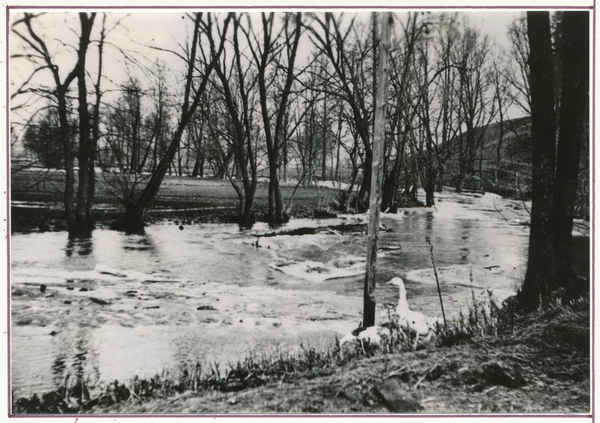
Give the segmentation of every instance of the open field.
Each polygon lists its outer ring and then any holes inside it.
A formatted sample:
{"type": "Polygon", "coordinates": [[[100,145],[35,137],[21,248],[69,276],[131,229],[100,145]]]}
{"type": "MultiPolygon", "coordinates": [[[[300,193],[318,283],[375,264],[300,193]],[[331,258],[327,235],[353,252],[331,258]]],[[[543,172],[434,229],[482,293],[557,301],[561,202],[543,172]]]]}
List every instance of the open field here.
{"type": "MultiPolygon", "coordinates": [[[[151,216],[159,219],[163,215],[192,217],[198,221],[229,222],[235,217],[238,204],[238,195],[228,180],[171,176],[167,175],[156,198],[154,211],[151,216]]],[[[48,219],[60,219],[64,192],[64,172],[52,170],[44,171],[18,171],[11,176],[11,194],[13,221],[13,229],[29,225],[48,224],[48,219]],[[31,203],[44,203],[42,209],[31,209],[31,203]],[[22,203],[26,201],[29,205],[26,209],[22,203]]],[[[323,209],[336,198],[338,190],[330,188],[313,186],[308,187],[289,183],[281,187],[285,206],[292,217],[313,217],[316,210],[323,209]]],[[[120,203],[123,196],[125,176],[120,174],[109,174],[97,173],[97,180],[95,217],[98,221],[112,220],[118,216],[120,203]]],[[[266,213],[268,206],[268,182],[260,182],[257,187],[255,199],[255,212],[259,218],[266,213]]],[[[143,187],[145,179],[137,180],[137,187],[143,187]]]]}

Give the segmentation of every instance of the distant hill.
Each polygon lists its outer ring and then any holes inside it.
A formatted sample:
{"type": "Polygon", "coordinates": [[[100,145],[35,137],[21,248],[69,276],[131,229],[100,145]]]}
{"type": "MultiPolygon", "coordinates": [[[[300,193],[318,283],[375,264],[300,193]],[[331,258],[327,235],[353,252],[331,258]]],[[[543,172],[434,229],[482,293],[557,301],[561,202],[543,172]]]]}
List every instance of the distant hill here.
{"type": "MultiPolygon", "coordinates": [[[[523,117],[499,123],[494,123],[484,127],[474,128],[476,149],[474,168],[474,174],[468,175],[463,185],[466,190],[474,189],[478,190],[483,189],[488,192],[493,192],[506,197],[528,199],[531,195],[531,168],[532,158],[531,135],[531,117],[523,117]]],[[[452,186],[456,186],[459,173],[459,139],[466,140],[468,133],[464,133],[461,138],[452,140],[452,156],[446,163],[446,171],[443,183],[452,186]]]]}
{"type": "MultiPolygon", "coordinates": [[[[499,123],[494,123],[484,127],[479,127],[474,129],[477,148],[475,156],[474,173],[466,178],[464,184],[464,190],[478,190],[482,189],[487,192],[493,192],[506,197],[527,200],[531,199],[532,163],[531,117],[522,117],[499,123]]],[[[589,140],[584,140],[581,157],[578,197],[576,212],[576,217],[589,217],[589,140]]],[[[447,162],[443,181],[444,185],[456,186],[459,174],[459,154],[458,139],[453,139],[452,144],[452,155],[447,162]]],[[[463,133],[461,138],[465,141],[468,134],[463,133]]]]}

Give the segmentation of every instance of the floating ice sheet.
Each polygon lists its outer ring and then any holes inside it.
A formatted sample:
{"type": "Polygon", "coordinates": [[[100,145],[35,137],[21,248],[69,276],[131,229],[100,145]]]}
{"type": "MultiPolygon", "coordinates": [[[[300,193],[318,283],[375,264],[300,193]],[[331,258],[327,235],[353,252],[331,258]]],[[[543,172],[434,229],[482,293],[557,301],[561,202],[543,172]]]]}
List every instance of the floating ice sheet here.
{"type": "Polygon", "coordinates": [[[365,260],[361,258],[341,258],[332,260],[327,263],[312,261],[295,262],[291,261],[276,262],[270,264],[271,267],[289,275],[315,282],[322,282],[326,280],[340,278],[357,276],[365,272],[365,260]]]}

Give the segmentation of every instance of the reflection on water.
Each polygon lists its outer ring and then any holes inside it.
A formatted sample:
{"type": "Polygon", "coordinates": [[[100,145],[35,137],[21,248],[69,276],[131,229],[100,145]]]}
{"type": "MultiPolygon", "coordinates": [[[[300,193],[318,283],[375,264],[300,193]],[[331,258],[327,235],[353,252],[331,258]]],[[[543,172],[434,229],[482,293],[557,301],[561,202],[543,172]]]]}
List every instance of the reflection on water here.
{"type": "Polygon", "coordinates": [[[123,249],[128,250],[151,251],[155,249],[155,248],[150,237],[146,235],[144,235],[130,240],[130,244],[123,245],[123,249]]]}
{"type": "Polygon", "coordinates": [[[86,256],[92,253],[93,249],[93,242],[92,238],[73,238],[69,237],[65,250],[66,256],[71,257],[75,253],[82,256],[86,256]]]}
{"type": "MultiPolygon", "coordinates": [[[[288,275],[269,266],[273,262],[331,261],[337,263],[344,258],[365,256],[366,235],[333,233],[301,236],[261,237],[260,248],[252,244],[256,239],[249,230],[240,230],[236,224],[188,225],[157,224],[148,227],[142,235],[100,229],[93,231],[91,238],[69,239],[66,233],[40,233],[12,235],[11,314],[12,389],[18,397],[45,392],[60,385],[80,383],[83,377],[95,381],[124,380],[134,376],[147,377],[181,363],[206,363],[244,357],[247,352],[298,344],[300,332],[329,343],[324,328],[333,331],[353,325],[360,317],[363,276],[359,276],[315,282],[288,275]],[[332,306],[323,317],[313,305],[326,300],[332,306]],[[40,292],[39,285],[47,285],[46,293],[40,292]]],[[[439,218],[430,213],[416,213],[392,218],[384,217],[383,222],[391,231],[380,234],[381,245],[401,245],[401,249],[387,251],[379,258],[376,293],[378,302],[397,302],[397,289],[384,283],[392,277],[431,267],[431,257],[426,237],[430,238],[438,267],[462,264],[485,266],[492,264],[515,274],[516,280],[524,271],[528,233],[522,226],[510,226],[498,219],[478,220],[439,218]]],[[[435,285],[421,286],[407,280],[409,295],[429,294],[435,285]]],[[[289,226],[302,224],[292,220],[289,226]]]]}

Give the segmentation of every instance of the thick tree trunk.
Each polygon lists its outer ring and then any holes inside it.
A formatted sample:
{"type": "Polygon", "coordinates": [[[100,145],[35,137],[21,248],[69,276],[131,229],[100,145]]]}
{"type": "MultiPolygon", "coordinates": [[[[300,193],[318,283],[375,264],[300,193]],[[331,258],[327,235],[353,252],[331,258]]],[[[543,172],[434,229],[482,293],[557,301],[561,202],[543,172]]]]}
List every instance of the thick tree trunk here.
{"type": "Polygon", "coordinates": [[[67,222],[67,228],[69,232],[75,230],[76,224],[76,220],[74,204],[74,185],[75,177],[73,163],[73,156],[71,140],[71,132],[67,115],[66,88],[62,89],[58,87],[57,91],[58,109],[61,135],[63,146],[65,173],[64,202],[65,213],[67,222]]]}
{"type": "Polygon", "coordinates": [[[284,214],[282,197],[278,174],[278,165],[276,159],[272,159],[275,164],[273,165],[269,164],[269,215],[268,219],[271,224],[278,225],[286,222],[287,218],[284,214]]]}
{"type": "Polygon", "coordinates": [[[255,189],[250,189],[246,195],[244,201],[244,209],[240,216],[240,220],[239,225],[243,228],[251,228],[254,223],[256,222],[256,218],[254,210],[254,203],[255,189]]]}
{"type": "Polygon", "coordinates": [[[203,176],[201,172],[201,162],[203,162],[201,153],[197,150],[194,165],[191,176],[194,177],[203,176]]]}
{"type": "Polygon", "coordinates": [[[531,79],[533,163],[532,174],[532,205],[528,265],[522,291],[522,296],[526,303],[533,304],[548,294],[547,283],[553,273],[553,267],[556,262],[552,224],[553,193],[554,188],[555,146],[554,72],[552,57],[550,23],[549,12],[527,12],[528,32],[531,53],[529,60],[531,79]]]}
{"type": "Polygon", "coordinates": [[[426,172],[425,179],[426,179],[425,183],[426,199],[426,207],[434,207],[435,203],[434,197],[436,177],[436,171],[431,167],[427,167],[426,172]]]}
{"type": "Polygon", "coordinates": [[[554,221],[553,225],[555,246],[557,250],[556,259],[556,274],[551,282],[554,287],[566,284],[570,277],[571,267],[572,229],[578,182],[580,157],[583,137],[589,118],[588,114],[589,94],[589,11],[584,11],[564,12],[563,18],[562,55],[562,91],[560,111],[560,125],[557,155],[556,178],[553,213],[554,221]]]}
{"type": "Polygon", "coordinates": [[[90,123],[87,99],[86,74],[86,55],[88,46],[90,42],[90,35],[96,13],[92,13],[89,18],[87,13],[80,13],[81,31],[78,53],[78,70],[77,74],[78,86],[78,98],[79,106],[78,110],[79,118],[79,164],[78,179],[77,204],[75,212],[76,218],[76,227],[70,232],[76,232],[78,236],[90,236],[94,225],[92,217],[90,213],[91,207],[89,203],[90,183],[90,167],[93,156],[92,147],[93,149],[92,141],[90,137],[90,123]]]}

